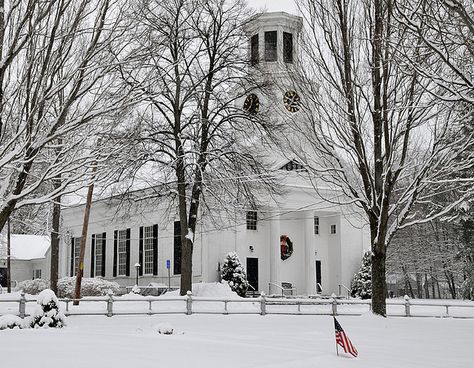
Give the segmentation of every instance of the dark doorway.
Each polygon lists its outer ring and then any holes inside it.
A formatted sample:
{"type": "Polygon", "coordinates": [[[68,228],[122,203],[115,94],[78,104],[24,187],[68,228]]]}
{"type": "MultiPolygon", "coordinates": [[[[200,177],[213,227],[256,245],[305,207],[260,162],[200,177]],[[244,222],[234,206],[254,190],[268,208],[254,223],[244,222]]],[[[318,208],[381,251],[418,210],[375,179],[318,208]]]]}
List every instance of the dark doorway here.
{"type": "Polygon", "coordinates": [[[0,285],[3,287],[7,287],[7,268],[0,268],[0,285]]]}
{"type": "Polygon", "coordinates": [[[320,260],[316,260],[316,287],[317,293],[321,293],[322,291],[322,289],[320,285],[322,285],[321,274],[321,262],[320,260]]]}
{"type": "Polygon", "coordinates": [[[251,286],[250,291],[257,291],[259,290],[258,285],[258,258],[247,258],[246,263],[247,277],[248,281],[251,286]]]}

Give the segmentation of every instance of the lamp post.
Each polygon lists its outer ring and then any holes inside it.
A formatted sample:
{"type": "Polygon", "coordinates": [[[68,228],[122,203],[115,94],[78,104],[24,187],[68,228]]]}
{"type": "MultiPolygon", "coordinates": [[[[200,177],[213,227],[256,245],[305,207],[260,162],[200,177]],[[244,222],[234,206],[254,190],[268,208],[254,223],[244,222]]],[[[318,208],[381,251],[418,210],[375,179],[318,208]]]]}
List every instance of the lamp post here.
{"type": "Polygon", "coordinates": [[[134,266],[136,270],[136,285],[138,286],[139,270],[141,265],[139,264],[141,263],[136,263],[134,266]]]}

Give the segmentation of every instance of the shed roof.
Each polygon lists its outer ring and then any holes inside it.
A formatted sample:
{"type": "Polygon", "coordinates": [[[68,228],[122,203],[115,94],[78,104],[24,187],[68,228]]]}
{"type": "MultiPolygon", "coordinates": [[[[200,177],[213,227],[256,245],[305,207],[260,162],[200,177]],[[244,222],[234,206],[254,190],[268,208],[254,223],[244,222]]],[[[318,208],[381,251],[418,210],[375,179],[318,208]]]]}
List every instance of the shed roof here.
{"type": "MultiPolygon", "coordinates": [[[[50,245],[50,238],[47,236],[36,235],[20,234],[11,234],[11,255],[12,259],[24,260],[28,260],[45,258],[50,245]]],[[[4,233],[0,238],[0,245],[1,251],[0,253],[2,257],[6,256],[6,237],[4,233]]]]}

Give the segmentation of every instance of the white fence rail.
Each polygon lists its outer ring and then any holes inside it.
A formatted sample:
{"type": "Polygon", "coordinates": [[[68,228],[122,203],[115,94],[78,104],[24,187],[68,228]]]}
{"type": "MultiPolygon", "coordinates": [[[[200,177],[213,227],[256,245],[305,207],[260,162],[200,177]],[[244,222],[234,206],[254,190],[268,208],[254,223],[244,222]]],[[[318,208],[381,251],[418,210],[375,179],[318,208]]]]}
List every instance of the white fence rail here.
{"type": "MultiPolygon", "coordinates": [[[[360,315],[371,310],[371,300],[360,300],[356,299],[342,300],[335,299],[282,298],[268,297],[263,294],[257,298],[242,298],[236,299],[193,296],[190,292],[187,296],[162,297],[118,297],[111,295],[100,297],[88,297],[80,299],[79,306],[73,305],[74,299],[60,299],[61,307],[66,316],[79,315],[105,315],[109,317],[123,315],[188,314],[258,314],[262,315],[273,314],[298,315],[360,315]]],[[[387,299],[387,316],[474,318],[474,302],[441,301],[437,300],[387,299]]],[[[15,314],[23,318],[31,313],[31,309],[36,302],[36,298],[28,298],[22,293],[18,298],[0,298],[0,315],[8,313],[15,314]]]]}

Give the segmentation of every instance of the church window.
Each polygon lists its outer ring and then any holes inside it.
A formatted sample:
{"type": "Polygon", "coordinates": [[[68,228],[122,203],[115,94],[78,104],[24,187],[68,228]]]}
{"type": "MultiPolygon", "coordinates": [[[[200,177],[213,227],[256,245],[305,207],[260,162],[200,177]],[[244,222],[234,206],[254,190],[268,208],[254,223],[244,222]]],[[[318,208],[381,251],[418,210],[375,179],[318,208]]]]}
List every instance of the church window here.
{"type": "Polygon", "coordinates": [[[287,63],[293,63],[293,35],[290,33],[284,32],[283,35],[283,50],[284,62],[287,63]]]}
{"type": "Polygon", "coordinates": [[[246,218],[246,226],[247,230],[257,230],[257,212],[255,211],[247,211],[246,218]]]}
{"type": "Polygon", "coordinates": [[[332,234],[336,234],[336,225],[334,224],[332,224],[330,228],[330,233],[332,234]]]}
{"type": "Polygon", "coordinates": [[[314,216],[314,233],[315,235],[319,235],[319,218],[318,216],[314,216]]]}
{"type": "Polygon", "coordinates": [[[94,257],[95,265],[94,275],[97,276],[105,276],[105,249],[106,235],[107,234],[104,233],[100,234],[95,234],[95,253],[94,257]]]}
{"type": "Polygon", "coordinates": [[[154,241],[153,226],[145,226],[144,229],[144,234],[143,243],[144,247],[143,249],[144,255],[143,253],[144,259],[144,274],[149,275],[153,274],[153,266],[155,261],[154,256],[154,241]]]}
{"type": "Polygon", "coordinates": [[[251,52],[250,59],[251,65],[255,65],[258,64],[259,60],[259,37],[257,33],[256,35],[252,36],[251,39],[251,52]]]}
{"type": "Polygon", "coordinates": [[[269,32],[265,32],[265,61],[277,61],[277,31],[271,31],[269,32]]]}
{"type": "Polygon", "coordinates": [[[127,275],[127,270],[128,250],[127,244],[129,240],[128,238],[127,240],[127,231],[125,230],[120,230],[118,233],[118,274],[119,276],[123,276],[127,275]]]}
{"type": "Polygon", "coordinates": [[[75,276],[77,272],[79,264],[80,254],[80,246],[81,238],[79,237],[73,237],[71,240],[71,246],[72,244],[71,251],[71,268],[70,272],[71,276],[75,276]]]}

